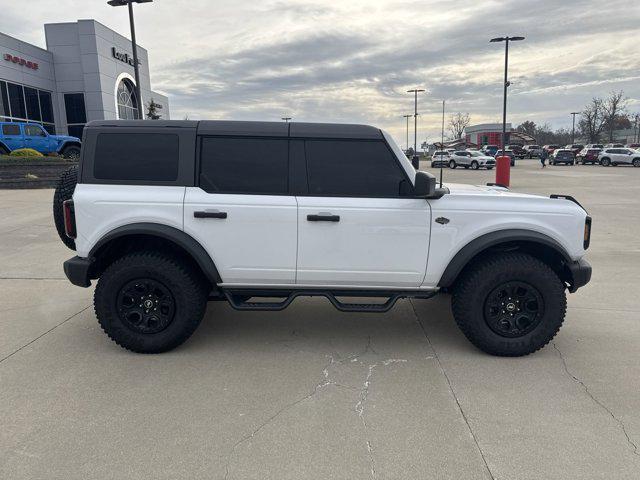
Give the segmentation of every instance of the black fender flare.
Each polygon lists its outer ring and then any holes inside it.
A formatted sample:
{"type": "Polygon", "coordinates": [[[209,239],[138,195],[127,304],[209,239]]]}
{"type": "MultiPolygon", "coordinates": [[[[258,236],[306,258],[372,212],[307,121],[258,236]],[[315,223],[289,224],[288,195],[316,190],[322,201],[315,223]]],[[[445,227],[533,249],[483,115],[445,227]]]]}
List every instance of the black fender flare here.
{"type": "Polygon", "coordinates": [[[6,151],[10,153],[11,151],[11,150],[4,142],[0,141],[0,148],[2,148],[6,150],[6,151]]]}
{"type": "Polygon", "coordinates": [[[470,261],[479,253],[489,248],[500,244],[512,242],[527,242],[540,244],[551,248],[560,255],[567,264],[571,264],[572,260],[569,254],[561,244],[547,235],[535,231],[520,229],[509,229],[492,232],[482,235],[469,242],[456,253],[449,263],[442,275],[438,284],[439,288],[444,288],[451,287],[459,274],[470,261]]]}
{"type": "Polygon", "coordinates": [[[72,140],[67,140],[60,145],[57,150],[57,153],[61,153],[64,149],[70,146],[76,146],[80,148],[81,148],[81,142],[79,142],[72,140]]]}
{"type": "Polygon", "coordinates": [[[161,224],[151,223],[135,223],[118,227],[103,236],[92,248],[87,258],[93,259],[101,248],[113,240],[122,237],[130,235],[146,235],[158,237],[175,243],[187,252],[199,266],[204,274],[210,282],[214,285],[222,282],[220,275],[212,259],[202,245],[187,233],[176,228],[161,224]]]}

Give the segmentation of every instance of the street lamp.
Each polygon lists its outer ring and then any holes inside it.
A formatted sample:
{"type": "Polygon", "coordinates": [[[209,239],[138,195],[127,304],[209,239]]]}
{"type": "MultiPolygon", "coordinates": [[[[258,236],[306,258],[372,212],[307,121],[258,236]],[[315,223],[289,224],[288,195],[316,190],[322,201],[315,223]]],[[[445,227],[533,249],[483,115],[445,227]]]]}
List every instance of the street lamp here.
{"type": "Polygon", "coordinates": [[[418,115],[417,108],[417,96],[419,92],[425,92],[425,89],[414,88],[414,89],[407,90],[407,93],[414,93],[415,97],[414,104],[414,156],[413,161],[415,169],[418,169],[417,145],[417,119],[418,115]]]}
{"type": "Polygon", "coordinates": [[[293,118],[291,117],[281,117],[281,120],[285,121],[285,123],[287,123],[293,118]]]}
{"type": "Polygon", "coordinates": [[[407,115],[403,115],[403,116],[406,120],[406,151],[408,151],[409,145],[409,118],[413,116],[410,114],[407,115]]]}
{"type": "Polygon", "coordinates": [[[137,99],[137,103],[138,115],[141,120],[143,117],[143,109],[140,89],[140,85],[138,61],[133,11],[133,3],[149,3],[154,0],[110,0],[106,2],[111,6],[115,7],[122,6],[128,6],[131,35],[133,60],[134,64],[135,87],[135,91],[137,99]]]}
{"type": "Polygon", "coordinates": [[[573,112],[569,113],[572,115],[572,146],[575,142],[575,119],[576,115],[578,115],[582,112],[573,112]]]}
{"type": "Polygon", "coordinates": [[[502,144],[502,153],[504,157],[506,145],[506,119],[507,97],[507,89],[510,84],[508,81],[508,59],[509,41],[521,41],[525,39],[525,37],[519,36],[510,37],[499,37],[491,39],[489,43],[500,42],[505,42],[505,66],[504,75],[503,108],[503,121],[502,144]]]}

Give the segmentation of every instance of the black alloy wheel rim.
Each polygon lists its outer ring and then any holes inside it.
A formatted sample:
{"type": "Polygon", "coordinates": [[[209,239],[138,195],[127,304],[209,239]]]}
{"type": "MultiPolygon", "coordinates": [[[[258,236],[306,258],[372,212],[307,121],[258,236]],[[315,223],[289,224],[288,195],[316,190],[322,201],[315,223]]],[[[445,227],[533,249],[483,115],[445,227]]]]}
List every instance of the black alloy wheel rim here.
{"type": "Polygon", "coordinates": [[[544,301],[539,291],[528,283],[516,281],[512,281],[500,285],[490,292],[486,299],[484,307],[484,320],[493,332],[503,337],[512,338],[522,337],[532,332],[541,322],[544,312],[544,301]]]}
{"type": "Polygon", "coordinates": [[[173,320],[175,315],[175,300],[167,287],[157,280],[146,278],[139,278],[126,283],[118,292],[116,305],[119,317],[126,326],[135,332],[145,334],[154,334],[166,329],[173,320]]]}

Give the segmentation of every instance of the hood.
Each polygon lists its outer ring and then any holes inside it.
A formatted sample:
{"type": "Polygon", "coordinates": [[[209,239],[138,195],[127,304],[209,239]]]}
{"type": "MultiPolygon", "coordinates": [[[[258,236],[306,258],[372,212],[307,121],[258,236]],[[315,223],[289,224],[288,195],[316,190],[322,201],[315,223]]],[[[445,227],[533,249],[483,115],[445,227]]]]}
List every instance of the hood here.
{"type": "Polygon", "coordinates": [[[59,143],[70,141],[72,141],[80,143],[81,141],[79,138],[71,136],[59,135],[50,135],[50,137],[59,143]]]}
{"type": "Polygon", "coordinates": [[[513,192],[503,187],[495,186],[489,186],[475,185],[451,183],[445,183],[444,186],[448,187],[450,194],[455,195],[491,196],[496,197],[500,196],[512,198],[516,197],[527,198],[547,198],[545,196],[513,192]]]}

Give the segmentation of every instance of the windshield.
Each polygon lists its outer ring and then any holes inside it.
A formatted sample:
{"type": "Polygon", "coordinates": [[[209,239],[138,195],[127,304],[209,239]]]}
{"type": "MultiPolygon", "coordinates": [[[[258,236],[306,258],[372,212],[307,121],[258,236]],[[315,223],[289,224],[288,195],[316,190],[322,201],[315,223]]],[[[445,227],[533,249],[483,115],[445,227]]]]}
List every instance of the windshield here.
{"type": "Polygon", "coordinates": [[[481,152],[475,151],[471,151],[469,152],[472,157],[479,157],[484,156],[481,152]]]}

